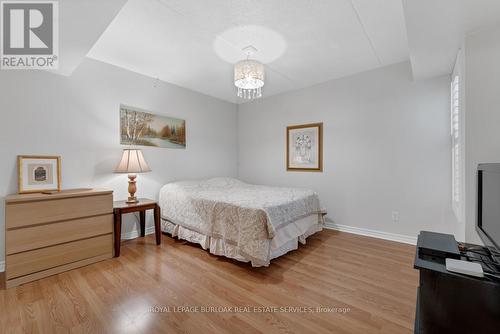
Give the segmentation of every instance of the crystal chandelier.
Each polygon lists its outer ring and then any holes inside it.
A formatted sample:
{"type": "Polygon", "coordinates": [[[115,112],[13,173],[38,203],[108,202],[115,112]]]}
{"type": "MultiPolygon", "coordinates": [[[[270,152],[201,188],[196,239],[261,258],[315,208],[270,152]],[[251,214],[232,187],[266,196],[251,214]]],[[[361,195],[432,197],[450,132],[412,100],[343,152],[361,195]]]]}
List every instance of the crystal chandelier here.
{"type": "Polygon", "coordinates": [[[234,83],[237,88],[237,96],[246,99],[262,98],[262,88],[264,85],[264,65],[258,61],[249,59],[251,54],[257,50],[254,47],[250,46],[243,49],[247,54],[247,59],[237,63],[234,68],[234,83]]]}

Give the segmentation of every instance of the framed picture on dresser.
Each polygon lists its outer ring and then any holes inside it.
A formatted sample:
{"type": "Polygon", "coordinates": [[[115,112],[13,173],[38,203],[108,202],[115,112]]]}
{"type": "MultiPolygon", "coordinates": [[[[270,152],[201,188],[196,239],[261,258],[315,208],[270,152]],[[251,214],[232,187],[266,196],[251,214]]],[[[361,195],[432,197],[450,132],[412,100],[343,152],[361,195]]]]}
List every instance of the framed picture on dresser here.
{"type": "Polygon", "coordinates": [[[18,158],[18,191],[20,194],[29,193],[56,192],[61,190],[61,158],[58,156],[45,156],[21,155],[18,158]]]}

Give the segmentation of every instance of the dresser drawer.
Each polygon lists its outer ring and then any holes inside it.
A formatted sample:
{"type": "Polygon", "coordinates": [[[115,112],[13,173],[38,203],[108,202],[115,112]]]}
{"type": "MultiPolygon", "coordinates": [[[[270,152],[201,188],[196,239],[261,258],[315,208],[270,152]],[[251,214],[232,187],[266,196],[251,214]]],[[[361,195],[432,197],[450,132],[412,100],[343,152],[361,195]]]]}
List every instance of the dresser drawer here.
{"type": "Polygon", "coordinates": [[[6,233],[6,251],[7,255],[59,244],[114,232],[113,231],[113,214],[84,218],[54,223],[39,225],[18,229],[8,230],[6,233]]]}
{"type": "Polygon", "coordinates": [[[101,236],[48,247],[7,256],[6,259],[6,275],[8,280],[14,278],[66,264],[93,257],[105,254],[112,255],[112,234],[101,236]]]}
{"type": "Polygon", "coordinates": [[[49,200],[25,202],[10,203],[6,205],[6,228],[8,229],[21,227],[52,222],[69,220],[73,219],[98,215],[109,214],[113,213],[113,207],[112,194],[104,194],[100,195],[68,198],[49,200]]]}

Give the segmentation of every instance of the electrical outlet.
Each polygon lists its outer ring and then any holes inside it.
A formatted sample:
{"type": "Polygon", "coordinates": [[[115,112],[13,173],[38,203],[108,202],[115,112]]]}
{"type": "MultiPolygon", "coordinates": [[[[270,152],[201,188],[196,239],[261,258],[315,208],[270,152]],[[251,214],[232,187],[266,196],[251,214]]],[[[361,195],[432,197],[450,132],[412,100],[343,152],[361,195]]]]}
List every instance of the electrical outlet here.
{"type": "Polygon", "coordinates": [[[395,223],[399,222],[399,212],[397,211],[393,211],[392,214],[392,221],[395,223]]]}

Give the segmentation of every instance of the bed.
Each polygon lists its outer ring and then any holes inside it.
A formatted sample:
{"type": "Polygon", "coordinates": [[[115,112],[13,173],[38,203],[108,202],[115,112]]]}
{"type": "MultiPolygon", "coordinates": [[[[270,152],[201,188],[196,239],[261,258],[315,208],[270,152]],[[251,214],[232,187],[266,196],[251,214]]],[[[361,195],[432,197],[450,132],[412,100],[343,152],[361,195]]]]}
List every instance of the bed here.
{"type": "Polygon", "coordinates": [[[304,245],[307,237],[323,229],[325,212],[321,209],[318,195],[313,190],[294,188],[283,188],[249,184],[233,178],[213,178],[208,180],[175,182],[164,185],[160,191],[159,200],[161,211],[162,231],[184,240],[199,244],[206,250],[213,254],[251,263],[253,267],[268,266],[271,260],[298,248],[300,242],[304,245]]]}

